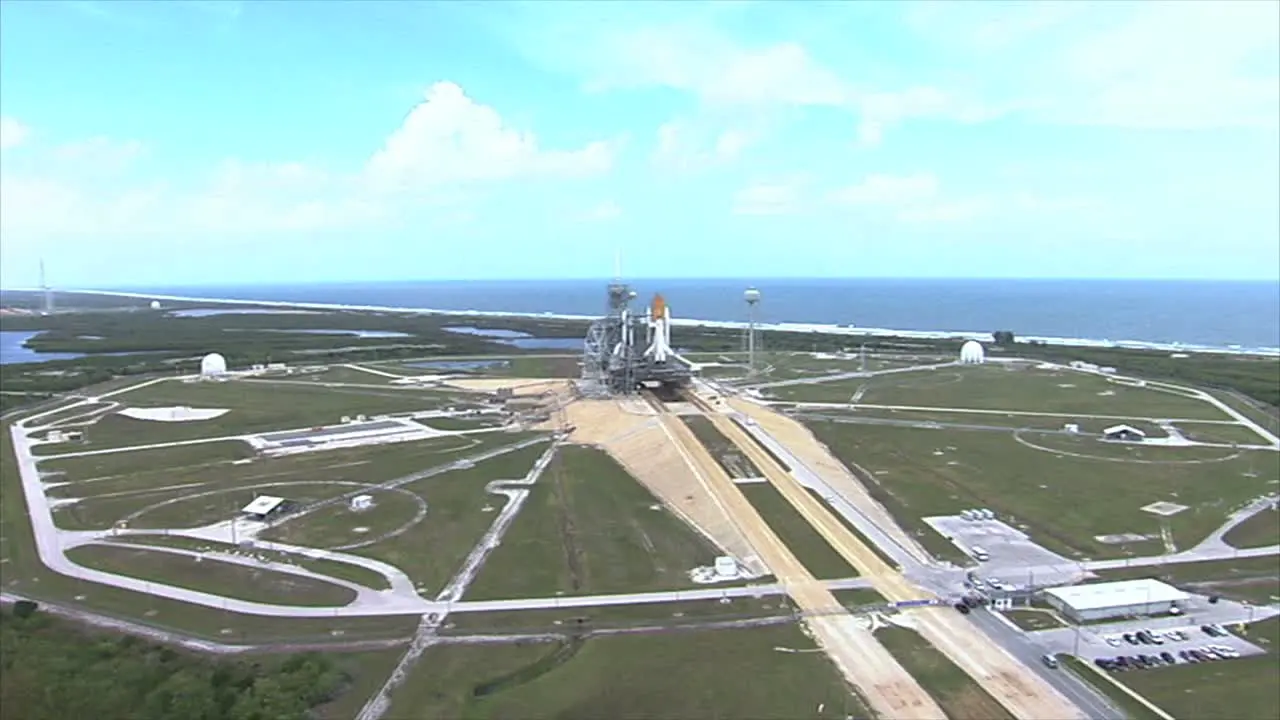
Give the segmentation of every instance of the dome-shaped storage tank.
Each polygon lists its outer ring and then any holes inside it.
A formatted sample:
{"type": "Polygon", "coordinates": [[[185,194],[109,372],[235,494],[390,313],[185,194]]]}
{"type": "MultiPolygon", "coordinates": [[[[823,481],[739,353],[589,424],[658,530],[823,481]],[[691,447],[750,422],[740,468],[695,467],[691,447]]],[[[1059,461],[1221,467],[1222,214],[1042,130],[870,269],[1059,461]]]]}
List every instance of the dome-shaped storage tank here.
{"type": "Polygon", "coordinates": [[[960,364],[982,364],[985,360],[985,351],[982,345],[978,341],[971,340],[964,343],[960,352],[960,364]]]}
{"type": "Polygon", "coordinates": [[[200,375],[207,377],[224,375],[227,371],[227,364],[224,356],[218,353],[212,353],[207,355],[202,359],[201,364],[200,375]]]}

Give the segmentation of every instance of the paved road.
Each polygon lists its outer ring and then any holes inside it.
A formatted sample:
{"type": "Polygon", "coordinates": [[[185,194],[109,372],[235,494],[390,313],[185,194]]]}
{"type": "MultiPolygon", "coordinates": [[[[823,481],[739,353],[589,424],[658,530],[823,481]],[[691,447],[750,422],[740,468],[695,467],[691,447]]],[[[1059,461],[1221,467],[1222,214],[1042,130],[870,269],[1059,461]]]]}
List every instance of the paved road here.
{"type": "Polygon", "coordinates": [[[1043,434],[1079,435],[1062,429],[1022,427],[943,422],[927,420],[911,420],[869,417],[852,415],[833,415],[805,412],[795,412],[793,416],[839,423],[882,425],[927,429],[953,429],[973,431],[986,431],[1007,433],[1014,432],[1027,432],[1043,434]]]}
{"type": "Polygon", "coordinates": [[[847,379],[868,378],[879,376],[939,369],[959,365],[954,361],[925,365],[917,365],[871,371],[860,371],[836,373],[823,376],[798,378],[744,386],[740,389],[749,391],[806,384],[818,384],[843,380],[847,379]]]}
{"type": "Polygon", "coordinates": [[[1259,498],[1232,514],[1226,522],[1193,548],[1192,551],[1207,551],[1212,550],[1229,551],[1233,552],[1237,549],[1225,542],[1224,536],[1237,526],[1261,512],[1274,512],[1279,499],[1274,495],[1259,498]]]}
{"type": "Polygon", "coordinates": [[[1112,705],[1108,699],[1093,688],[1091,684],[1062,669],[1053,670],[1045,666],[1040,658],[1052,649],[1036,643],[1018,628],[1012,626],[983,607],[970,613],[969,617],[986,635],[1065,696],[1092,720],[1125,720],[1125,713],[1112,705]]]}

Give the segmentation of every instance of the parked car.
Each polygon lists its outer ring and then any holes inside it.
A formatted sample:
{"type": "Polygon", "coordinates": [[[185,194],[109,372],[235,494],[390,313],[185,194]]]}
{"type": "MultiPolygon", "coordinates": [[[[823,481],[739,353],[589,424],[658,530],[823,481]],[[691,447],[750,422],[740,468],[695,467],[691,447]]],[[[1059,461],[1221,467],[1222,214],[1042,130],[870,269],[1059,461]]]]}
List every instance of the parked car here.
{"type": "Polygon", "coordinates": [[[1131,645],[1135,645],[1138,644],[1133,635],[1129,633],[1125,633],[1122,637],[1125,642],[1131,645]]]}
{"type": "Polygon", "coordinates": [[[1161,658],[1166,662],[1164,663],[1171,665],[1176,664],[1176,659],[1172,653],[1165,651],[1160,654],[1161,658]]]}

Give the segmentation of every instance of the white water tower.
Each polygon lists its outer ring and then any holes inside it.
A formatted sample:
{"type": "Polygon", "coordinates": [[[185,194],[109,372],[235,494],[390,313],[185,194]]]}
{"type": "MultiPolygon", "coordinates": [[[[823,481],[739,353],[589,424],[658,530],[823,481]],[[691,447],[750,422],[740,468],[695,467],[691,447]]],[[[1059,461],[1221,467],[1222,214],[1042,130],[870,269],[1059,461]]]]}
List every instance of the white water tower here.
{"type": "Polygon", "coordinates": [[[752,286],[744,292],[744,299],[748,307],[748,374],[755,375],[756,367],[755,361],[756,339],[757,308],[761,298],[761,292],[752,286]]]}

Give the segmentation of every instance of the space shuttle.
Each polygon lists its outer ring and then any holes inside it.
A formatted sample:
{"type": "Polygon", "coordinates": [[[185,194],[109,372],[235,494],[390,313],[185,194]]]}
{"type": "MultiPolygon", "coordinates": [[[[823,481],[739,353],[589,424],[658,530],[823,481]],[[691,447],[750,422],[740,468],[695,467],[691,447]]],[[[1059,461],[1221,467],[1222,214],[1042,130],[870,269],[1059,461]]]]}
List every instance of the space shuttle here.
{"type": "Polygon", "coordinates": [[[671,345],[670,335],[671,321],[670,309],[661,294],[656,294],[647,313],[648,339],[648,346],[644,352],[645,356],[658,363],[664,363],[675,355],[671,345]]]}

